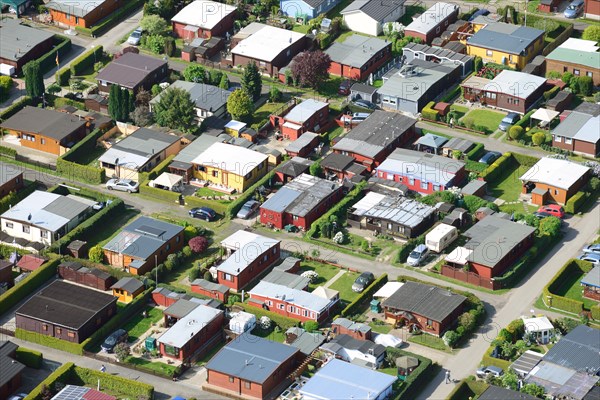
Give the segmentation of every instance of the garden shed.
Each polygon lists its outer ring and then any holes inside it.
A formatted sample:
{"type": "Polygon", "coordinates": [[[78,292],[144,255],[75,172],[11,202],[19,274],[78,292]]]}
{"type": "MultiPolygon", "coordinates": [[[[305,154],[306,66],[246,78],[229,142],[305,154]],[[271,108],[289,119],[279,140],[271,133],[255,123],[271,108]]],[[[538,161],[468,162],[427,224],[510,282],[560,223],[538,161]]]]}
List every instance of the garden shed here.
{"type": "Polygon", "coordinates": [[[395,363],[398,370],[398,379],[405,381],[406,377],[412,373],[419,365],[419,361],[417,358],[410,356],[401,356],[396,359],[395,363]]]}

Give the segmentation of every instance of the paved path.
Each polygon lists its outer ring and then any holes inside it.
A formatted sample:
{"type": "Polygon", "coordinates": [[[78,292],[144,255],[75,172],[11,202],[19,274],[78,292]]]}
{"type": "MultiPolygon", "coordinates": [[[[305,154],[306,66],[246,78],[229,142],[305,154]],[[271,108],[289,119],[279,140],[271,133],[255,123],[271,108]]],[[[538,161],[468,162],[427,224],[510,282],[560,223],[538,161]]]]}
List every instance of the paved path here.
{"type": "Polygon", "coordinates": [[[341,270],[333,277],[324,285],[322,285],[326,288],[328,288],[339,279],[346,273],[346,270],[341,270]]]}

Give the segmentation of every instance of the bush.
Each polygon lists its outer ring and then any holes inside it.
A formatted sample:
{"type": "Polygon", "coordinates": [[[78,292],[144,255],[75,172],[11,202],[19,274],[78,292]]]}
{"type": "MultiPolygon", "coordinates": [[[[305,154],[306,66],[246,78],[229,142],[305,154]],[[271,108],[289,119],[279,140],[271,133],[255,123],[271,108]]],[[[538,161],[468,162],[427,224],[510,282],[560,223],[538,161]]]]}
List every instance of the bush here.
{"type": "Polygon", "coordinates": [[[439,120],[438,119],[439,113],[438,111],[433,109],[434,105],[435,107],[435,102],[431,101],[433,102],[430,102],[423,108],[421,113],[423,118],[435,121],[439,120]]]}
{"type": "Polygon", "coordinates": [[[381,287],[388,282],[388,277],[385,273],[371,283],[356,299],[349,304],[341,311],[340,315],[344,317],[348,316],[353,315],[359,312],[360,307],[365,303],[363,302],[372,300],[372,295],[381,287]]]}
{"type": "Polygon", "coordinates": [[[526,114],[514,125],[523,127],[525,129],[529,127],[530,118],[536,110],[537,109],[533,109],[526,114]]]}
{"type": "MultiPolygon", "coordinates": [[[[259,319],[264,316],[268,317],[279,326],[282,330],[286,330],[292,327],[300,326],[300,321],[290,318],[282,316],[274,312],[268,311],[258,307],[253,306],[253,305],[236,302],[237,303],[233,303],[247,312],[255,315],[257,319],[259,319]]],[[[229,297],[231,299],[236,295],[234,295],[229,297]]]]}
{"type": "Polygon", "coordinates": [[[29,349],[23,347],[19,347],[16,351],[16,360],[20,362],[28,367],[36,369],[40,369],[42,367],[43,359],[43,354],[40,352],[35,350],[29,349]]]}
{"type": "Polygon", "coordinates": [[[66,160],[71,162],[80,163],[83,158],[87,158],[90,152],[92,152],[96,149],[97,145],[97,141],[106,131],[104,130],[96,129],[93,131],[73,146],[70,150],[60,157],[66,160]]]}
{"type": "Polygon", "coordinates": [[[303,327],[307,332],[311,332],[315,331],[319,328],[319,324],[315,321],[310,320],[303,323],[303,327]]]}
{"type": "Polygon", "coordinates": [[[565,207],[565,212],[572,214],[577,213],[581,207],[587,200],[588,194],[580,191],[567,200],[565,207]]]}
{"type": "Polygon", "coordinates": [[[552,88],[542,94],[544,98],[546,102],[547,101],[551,99],[557,94],[560,89],[560,87],[558,86],[553,86],[552,88]]]}
{"type": "Polygon", "coordinates": [[[74,367],[74,363],[68,362],[59,367],[53,372],[37,386],[33,389],[25,399],[28,400],[43,400],[42,392],[45,387],[53,391],[56,389],[56,383],[67,384],[72,376],[74,367]]]}
{"type": "MultiPolygon", "coordinates": [[[[37,187],[37,183],[30,183],[22,189],[16,192],[11,192],[0,199],[0,214],[6,212],[11,206],[16,204],[34,192],[37,187]]],[[[7,170],[12,167],[7,167],[6,166],[7,170]]]]}
{"type": "Polygon", "coordinates": [[[80,381],[83,385],[95,387],[100,380],[102,389],[112,393],[116,393],[120,394],[119,398],[124,397],[128,397],[134,399],[152,399],[154,394],[154,389],[152,385],[132,380],[91,369],[75,366],[73,370],[74,378],[80,381]]]}
{"type": "Polygon", "coordinates": [[[70,180],[83,182],[91,184],[100,184],[105,181],[105,169],[74,163],[61,158],[57,158],[56,169],[58,174],[70,180]]]}
{"type": "Polygon", "coordinates": [[[13,81],[11,77],[7,76],[0,76],[0,101],[5,101],[9,96],[10,89],[11,89],[13,85],[13,81]]]}
{"type": "Polygon", "coordinates": [[[505,153],[487,168],[481,175],[487,182],[493,181],[506,170],[506,169],[513,161],[512,153],[505,153]]]}
{"type": "Polygon", "coordinates": [[[440,102],[450,103],[454,99],[461,94],[461,89],[460,85],[457,85],[456,87],[445,94],[440,100],[440,102]]]}
{"type": "Polygon", "coordinates": [[[89,69],[93,69],[94,65],[97,61],[101,60],[103,56],[103,46],[100,45],[95,47],[92,49],[85,52],[81,55],[71,62],[70,67],[71,75],[74,76],[81,75],[89,69]]]}
{"type": "Polygon", "coordinates": [[[546,138],[545,133],[540,131],[541,132],[538,132],[534,133],[531,139],[534,145],[539,146],[544,143],[546,138]]]}
{"type": "Polygon", "coordinates": [[[165,44],[165,38],[164,36],[156,35],[148,35],[146,41],[146,45],[150,51],[156,54],[162,54],[164,50],[165,44]]]}
{"type": "Polygon", "coordinates": [[[188,244],[190,248],[193,252],[198,254],[201,253],[205,252],[209,245],[208,241],[205,237],[201,236],[197,236],[189,240],[188,244]]]}
{"type": "Polygon", "coordinates": [[[513,140],[518,140],[522,137],[524,133],[524,129],[520,126],[511,126],[509,130],[509,137],[513,140]]]}

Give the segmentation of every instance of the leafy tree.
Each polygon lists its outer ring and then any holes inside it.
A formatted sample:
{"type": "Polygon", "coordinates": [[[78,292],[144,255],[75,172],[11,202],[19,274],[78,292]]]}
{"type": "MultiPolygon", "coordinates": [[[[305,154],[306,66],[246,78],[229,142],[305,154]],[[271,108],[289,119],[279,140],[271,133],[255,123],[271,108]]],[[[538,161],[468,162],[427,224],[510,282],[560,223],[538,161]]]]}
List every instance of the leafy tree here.
{"type": "Polygon", "coordinates": [[[161,54],[164,52],[165,42],[165,37],[160,35],[148,35],[146,41],[146,46],[147,46],[149,50],[156,54],[161,54]]]}
{"type": "Polygon", "coordinates": [[[593,81],[591,77],[587,76],[579,76],[576,81],[578,88],[579,93],[583,95],[588,96],[592,95],[593,85],[593,81]]]}
{"type": "Polygon", "coordinates": [[[152,124],[152,115],[147,105],[139,105],[129,114],[130,118],[136,126],[141,127],[148,126],[152,124]]]}
{"type": "Polygon", "coordinates": [[[162,89],[160,85],[156,84],[154,84],[151,88],[151,93],[153,97],[154,97],[161,93],[163,89],[162,89]]]}
{"type": "Polygon", "coordinates": [[[303,323],[303,328],[308,332],[312,332],[318,330],[319,324],[315,321],[310,320],[303,323]]]}
{"type": "Polygon", "coordinates": [[[314,163],[310,165],[309,170],[310,175],[318,177],[321,177],[323,173],[323,170],[319,161],[315,161],[314,163]]]}
{"type": "Polygon", "coordinates": [[[33,60],[24,65],[23,69],[25,82],[26,90],[27,95],[32,98],[41,98],[45,90],[43,76],[40,66],[39,60],[33,60]]]}
{"type": "Polygon", "coordinates": [[[218,87],[222,89],[227,90],[229,89],[230,83],[227,74],[223,74],[219,83],[218,82],[218,87]]]}
{"type": "Polygon", "coordinates": [[[191,99],[189,92],[179,88],[168,88],[162,94],[159,101],[153,106],[155,122],[161,126],[180,130],[184,132],[193,132],[197,130],[195,119],[194,103],[191,99]]]}
{"type": "Polygon", "coordinates": [[[512,336],[513,340],[522,336],[524,332],[524,324],[523,320],[521,318],[514,320],[509,323],[506,329],[512,336]]]}
{"type": "Polygon", "coordinates": [[[517,390],[518,386],[518,378],[516,374],[513,370],[509,368],[501,378],[502,386],[508,388],[512,390],[517,390]]]}
{"type": "Polygon", "coordinates": [[[522,137],[524,133],[524,129],[520,126],[515,125],[515,126],[510,127],[509,132],[509,137],[513,140],[518,140],[522,137]]]}
{"type": "Polygon", "coordinates": [[[442,338],[444,342],[448,347],[453,348],[457,343],[460,338],[458,334],[454,331],[450,330],[444,334],[442,338]]]}
{"type": "Polygon", "coordinates": [[[214,86],[218,86],[220,84],[222,77],[224,74],[220,71],[216,69],[212,69],[209,73],[209,83],[214,86]]]}
{"type": "Polygon", "coordinates": [[[474,59],[474,69],[477,73],[483,66],[483,62],[481,57],[480,56],[476,56],[474,59]]]}
{"type": "Polygon", "coordinates": [[[139,89],[135,97],[135,104],[139,106],[139,105],[143,105],[148,106],[152,98],[152,94],[143,88],[142,88],[140,89],[139,89]]]}
{"type": "Polygon", "coordinates": [[[195,253],[200,254],[198,253],[203,253],[207,249],[209,244],[207,239],[205,237],[201,236],[197,236],[189,240],[188,244],[191,250],[195,253]]]}
{"type": "Polygon", "coordinates": [[[540,235],[545,236],[555,237],[560,234],[561,225],[562,223],[559,218],[553,216],[549,216],[540,220],[539,227],[538,227],[540,235]]]}
{"type": "Polygon", "coordinates": [[[237,89],[228,97],[227,104],[227,111],[231,114],[232,118],[242,121],[248,121],[250,118],[254,109],[254,104],[250,96],[246,91],[241,89],[237,89]]]}
{"type": "Polygon", "coordinates": [[[545,142],[546,137],[545,133],[540,131],[533,134],[532,138],[532,142],[537,146],[539,146],[545,142]]]}
{"type": "Polygon", "coordinates": [[[143,31],[149,35],[162,35],[166,32],[169,27],[169,25],[166,20],[158,15],[145,15],[140,22],[140,26],[143,30],[143,31]]]}
{"type": "Polygon", "coordinates": [[[600,42],[600,26],[596,25],[589,25],[583,32],[582,38],[585,40],[591,40],[595,42],[600,42]]]}
{"type": "Polygon", "coordinates": [[[504,342],[501,346],[501,354],[504,359],[511,360],[514,355],[516,351],[516,350],[513,344],[507,341],[508,342],[504,342]]]}
{"type": "Polygon", "coordinates": [[[521,388],[521,392],[524,393],[540,398],[544,398],[545,390],[543,387],[538,385],[534,383],[527,383],[521,388]]]}
{"type": "Polygon", "coordinates": [[[517,340],[515,344],[515,348],[519,356],[520,355],[522,354],[529,348],[524,340],[517,340]]]}
{"type": "Polygon", "coordinates": [[[300,84],[304,86],[308,86],[314,89],[318,88],[324,81],[328,79],[328,70],[331,64],[331,59],[329,55],[319,50],[315,51],[306,51],[299,54],[294,58],[291,68],[292,74],[298,78],[300,84]]]}
{"type": "Polygon", "coordinates": [[[102,247],[100,245],[96,245],[91,248],[88,252],[88,256],[91,262],[100,263],[103,261],[104,255],[102,247]]]}
{"type": "Polygon", "coordinates": [[[182,74],[185,80],[189,82],[201,83],[205,83],[207,79],[206,70],[202,65],[198,64],[190,64],[183,70],[182,74]]]}
{"type": "Polygon", "coordinates": [[[187,258],[191,257],[192,253],[190,246],[184,246],[182,250],[183,255],[187,258]]]}
{"type": "Polygon", "coordinates": [[[114,84],[110,86],[109,93],[109,97],[108,110],[109,114],[113,120],[117,121],[121,121],[120,117],[122,116],[121,107],[122,102],[121,99],[121,91],[118,85],[114,84]]]}
{"type": "Polygon", "coordinates": [[[568,85],[574,77],[574,75],[570,72],[564,72],[562,75],[561,80],[568,85]]]}
{"type": "Polygon", "coordinates": [[[241,299],[239,295],[231,295],[228,297],[227,304],[228,306],[232,306],[233,304],[241,301],[241,299]]]}
{"type": "Polygon", "coordinates": [[[175,43],[175,39],[171,37],[167,37],[165,38],[164,47],[164,52],[166,56],[171,57],[174,55],[176,47],[175,43]]]}
{"type": "Polygon", "coordinates": [[[114,351],[116,356],[119,361],[124,361],[130,354],[130,347],[125,343],[120,343],[115,346],[114,351]]]}
{"type": "Polygon", "coordinates": [[[474,330],[476,325],[476,320],[475,316],[468,312],[466,312],[459,316],[459,325],[463,327],[464,327],[465,331],[470,332],[474,330]]]}
{"type": "Polygon", "coordinates": [[[531,214],[527,214],[524,219],[526,224],[533,227],[537,228],[539,225],[540,221],[535,215],[531,214]]]}
{"type": "Polygon", "coordinates": [[[253,101],[256,101],[260,96],[262,89],[262,79],[259,71],[257,66],[255,62],[250,62],[252,63],[247,64],[242,77],[241,81],[241,85],[242,89],[246,91],[250,96],[253,101]]]}
{"type": "Polygon", "coordinates": [[[277,87],[276,86],[272,86],[270,90],[269,97],[270,101],[273,102],[277,102],[281,100],[281,93],[277,87]]]}
{"type": "Polygon", "coordinates": [[[56,84],[52,84],[46,88],[47,93],[54,95],[58,93],[62,90],[60,86],[56,84]]]}
{"type": "Polygon", "coordinates": [[[600,178],[596,177],[592,177],[589,182],[589,187],[592,192],[596,192],[599,188],[600,190],[600,178]]]}

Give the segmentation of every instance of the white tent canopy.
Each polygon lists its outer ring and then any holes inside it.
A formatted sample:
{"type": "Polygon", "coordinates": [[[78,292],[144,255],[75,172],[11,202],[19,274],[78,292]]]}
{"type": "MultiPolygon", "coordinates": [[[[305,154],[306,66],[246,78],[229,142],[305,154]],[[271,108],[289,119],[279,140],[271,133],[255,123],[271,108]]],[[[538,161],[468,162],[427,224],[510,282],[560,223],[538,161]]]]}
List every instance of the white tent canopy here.
{"type": "Polygon", "coordinates": [[[389,281],[391,282],[388,282],[377,291],[373,296],[375,298],[383,298],[387,299],[388,298],[392,295],[399,289],[402,287],[403,283],[401,282],[389,281]]]}
{"type": "Polygon", "coordinates": [[[549,123],[555,118],[559,115],[559,112],[543,108],[540,108],[533,113],[530,118],[533,119],[541,121],[545,124],[544,125],[549,123]]]}
{"type": "Polygon", "coordinates": [[[183,177],[175,174],[165,172],[152,181],[150,186],[157,187],[163,187],[169,190],[174,191],[179,191],[176,189],[180,189],[182,185],[183,177]]]}
{"type": "Polygon", "coordinates": [[[445,257],[445,261],[451,262],[455,264],[461,265],[465,265],[468,261],[469,257],[472,253],[472,250],[460,246],[455,248],[452,252],[445,257]]]}

